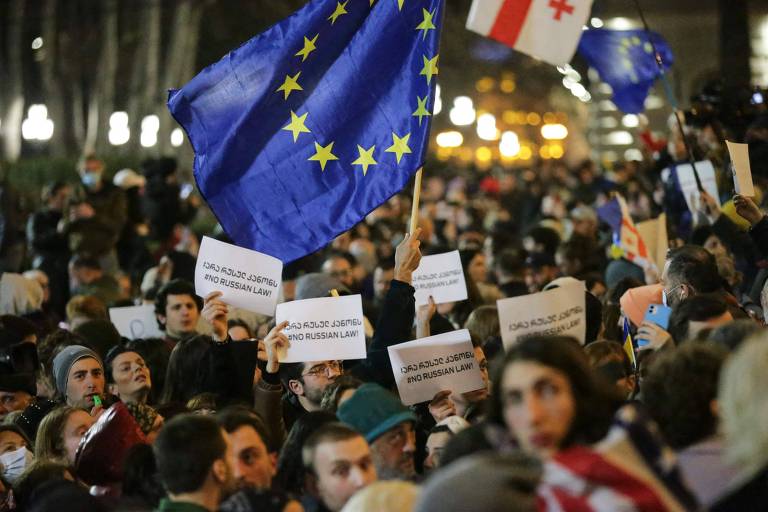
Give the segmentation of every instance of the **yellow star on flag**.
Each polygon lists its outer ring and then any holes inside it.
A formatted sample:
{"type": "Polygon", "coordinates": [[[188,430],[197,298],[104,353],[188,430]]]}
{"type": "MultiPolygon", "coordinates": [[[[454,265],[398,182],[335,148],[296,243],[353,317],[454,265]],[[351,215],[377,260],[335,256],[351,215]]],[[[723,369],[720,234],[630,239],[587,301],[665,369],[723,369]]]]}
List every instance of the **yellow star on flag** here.
{"type": "Polygon", "coordinates": [[[423,39],[425,39],[427,34],[429,30],[435,30],[436,28],[433,22],[433,18],[435,11],[430,12],[425,9],[422,9],[424,18],[422,22],[416,27],[416,30],[423,30],[423,39]]]}
{"type": "Polygon", "coordinates": [[[304,40],[304,47],[300,51],[295,54],[295,56],[302,56],[302,63],[306,60],[311,52],[316,50],[315,44],[319,36],[319,34],[312,39],[308,39],[305,35],[304,40]]]}
{"type": "Polygon", "coordinates": [[[285,82],[274,92],[284,91],[284,99],[288,100],[287,99],[292,91],[296,90],[300,91],[304,89],[298,84],[298,79],[301,73],[302,72],[298,72],[295,76],[286,75],[285,82]]]}
{"type": "Polygon", "coordinates": [[[386,149],[385,152],[390,152],[395,153],[398,165],[401,159],[404,154],[411,154],[412,152],[408,144],[409,139],[411,134],[409,133],[402,137],[397,137],[399,136],[392,131],[393,145],[386,149]]]}
{"type": "Polygon", "coordinates": [[[397,0],[398,6],[398,8],[401,12],[404,2],[404,0],[397,0]]]}
{"type": "Polygon", "coordinates": [[[431,59],[429,59],[425,56],[423,56],[423,61],[424,65],[422,71],[421,69],[420,75],[426,76],[428,86],[433,76],[438,74],[438,70],[437,65],[438,55],[436,55],[431,59]]]}
{"type": "Polygon", "coordinates": [[[375,149],[375,145],[370,148],[366,150],[361,145],[357,145],[359,156],[356,160],[351,163],[354,165],[361,165],[363,168],[363,175],[365,176],[367,173],[368,167],[372,165],[377,165],[377,163],[373,157],[373,152],[375,149]]]}
{"type": "Polygon", "coordinates": [[[308,159],[310,161],[317,161],[321,164],[321,169],[323,172],[328,161],[334,160],[338,160],[338,157],[332,153],[334,142],[330,142],[325,148],[316,142],[314,143],[316,151],[315,154],[308,159]]]}
{"type": "Polygon", "coordinates": [[[418,104],[417,110],[411,115],[419,117],[419,126],[421,126],[422,121],[423,117],[431,115],[427,109],[427,105],[426,104],[428,100],[429,96],[427,94],[423,99],[417,96],[417,100],[418,104]]]}
{"type": "Polygon", "coordinates": [[[291,131],[293,135],[294,142],[296,142],[300,133],[311,133],[309,129],[305,126],[305,121],[309,112],[303,114],[302,116],[298,116],[294,111],[291,111],[291,122],[286,126],[282,128],[282,130],[291,131]]]}
{"type": "Polygon", "coordinates": [[[349,0],[348,0],[343,3],[337,2],[336,8],[333,14],[328,18],[331,22],[332,26],[340,16],[348,13],[345,8],[349,0]]]}

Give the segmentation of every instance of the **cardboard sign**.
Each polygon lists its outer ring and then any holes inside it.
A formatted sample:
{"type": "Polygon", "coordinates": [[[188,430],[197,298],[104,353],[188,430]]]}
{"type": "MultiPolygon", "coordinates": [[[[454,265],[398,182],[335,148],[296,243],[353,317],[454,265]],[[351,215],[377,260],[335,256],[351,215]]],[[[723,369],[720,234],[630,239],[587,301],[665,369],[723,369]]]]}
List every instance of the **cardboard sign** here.
{"type": "Polygon", "coordinates": [[[484,385],[479,367],[475,358],[469,331],[464,329],[403,343],[388,347],[389,356],[401,401],[406,405],[411,405],[432,400],[437,393],[444,390],[450,390],[457,394],[481,389],[484,385]]]}
{"type": "Polygon", "coordinates": [[[138,306],[134,306],[111,308],[109,310],[110,320],[121,335],[129,339],[158,338],[164,337],[165,333],[159,329],[154,311],[154,306],[150,305],[142,305],[138,306]]]}
{"type": "Polygon", "coordinates": [[[437,304],[467,300],[468,294],[458,250],[452,252],[422,257],[419,266],[413,273],[413,286],[415,290],[416,307],[428,304],[428,299],[431,294],[437,304]]]}
{"type": "Polygon", "coordinates": [[[226,243],[207,237],[203,237],[198,256],[195,271],[195,285],[196,293],[203,297],[214,291],[223,291],[222,302],[250,311],[270,316],[274,315],[282,273],[282,262],[274,257],[226,243]]]}
{"type": "Polygon", "coordinates": [[[749,157],[748,144],[737,143],[726,141],[732,164],[735,190],[737,194],[749,197],[755,197],[755,192],[751,172],[749,157]]]}
{"type": "Polygon", "coordinates": [[[663,270],[668,250],[668,238],[666,222],[666,215],[662,213],[658,218],[645,221],[636,224],[636,228],[647,248],[649,257],[656,266],[659,273],[663,270]]]}
{"type": "Polygon", "coordinates": [[[577,282],[546,291],[497,301],[503,345],[508,348],[526,337],[533,335],[553,335],[572,336],[584,345],[586,334],[586,325],[585,294],[583,282],[577,282]]]}
{"type": "MultiPolygon", "coordinates": [[[[681,164],[676,166],[676,170],[680,188],[689,209],[694,214],[699,211],[702,205],[698,188],[694,174],[693,167],[689,164],[681,164]]],[[[720,202],[714,167],[710,161],[706,160],[704,161],[696,162],[696,169],[704,189],[709,195],[713,197],[720,207],[720,202]]],[[[666,182],[670,177],[671,170],[665,168],[662,172],[662,179],[666,182]]]]}
{"type": "Polygon", "coordinates": [[[287,320],[290,324],[283,330],[290,342],[290,346],[284,354],[279,354],[279,362],[298,362],[355,359],[365,359],[366,349],[361,295],[348,296],[308,299],[278,304],[275,315],[277,324],[287,320]]]}

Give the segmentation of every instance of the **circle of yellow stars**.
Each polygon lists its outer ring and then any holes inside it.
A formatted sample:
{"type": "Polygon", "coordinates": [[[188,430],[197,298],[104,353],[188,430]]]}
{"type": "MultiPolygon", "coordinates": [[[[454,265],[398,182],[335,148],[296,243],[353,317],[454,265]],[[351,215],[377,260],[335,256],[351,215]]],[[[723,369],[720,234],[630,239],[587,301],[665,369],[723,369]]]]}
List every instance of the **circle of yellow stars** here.
{"type": "MultiPolygon", "coordinates": [[[[383,151],[394,155],[398,165],[405,154],[413,154],[408,144],[411,136],[410,132],[403,135],[392,132],[392,145],[383,151]]],[[[299,115],[291,109],[289,123],[280,130],[291,132],[295,144],[302,133],[312,133],[306,124],[309,112],[299,115]]],[[[330,141],[326,146],[314,141],[315,152],[307,160],[318,162],[323,173],[329,161],[338,161],[339,157],[333,153],[334,141],[330,141]]],[[[367,148],[357,144],[358,156],[351,164],[362,168],[363,176],[367,175],[370,166],[379,165],[374,156],[376,144],[367,148]]],[[[283,93],[283,99],[287,101],[292,92],[304,90],[299,82],[301,70],[294,75],[286,75],[284,81],[274,92],[283,93]]],[[[432,78],[438,74],[438,55],[430,56],[422,55],[423,66],[419,74],[425,77],[427,86],[430,87],[432,78]]],[[[320,34],[316,34],[312,37],[304,36],[302,48],[293,55],[301,58],[301,63],[305,62],[316,49],[320,34]]],[[[430,30],[437,30],[434,21],[435,12],[422,8],[423,20],[414,29],[422,31],[422,38],[424,41],[430,30]]],[[[425,117],[431,116],[427,106],[429,94],[423,97],[417,96],[416,101],[417,107],[411,116],[418,117],[420,127],[425,117]]],[[[342,2],[338,1],[334,10],[327,19],[332,26],[343,16],[348,14],[347,7],[349,0],[342,2]]],[[[400,12],[406,0],[395,0],[400,12]]],[[[376,0],[369,0],[369,5],[373,6],[376,0]]]]}
{"type": "Polygon", "coordinates": [[[653,54],[653,47],[649,41],[644,42],[637,36],[635,36],[622,38],[618,51],[622,56],[621,60],[623,67],[629,72],[631,83],[638,83],[639,79],[635,70],[633,62],[630,56],[630,52],[633,47],[642,47],[644,52],[651,55],[653,54]]]}

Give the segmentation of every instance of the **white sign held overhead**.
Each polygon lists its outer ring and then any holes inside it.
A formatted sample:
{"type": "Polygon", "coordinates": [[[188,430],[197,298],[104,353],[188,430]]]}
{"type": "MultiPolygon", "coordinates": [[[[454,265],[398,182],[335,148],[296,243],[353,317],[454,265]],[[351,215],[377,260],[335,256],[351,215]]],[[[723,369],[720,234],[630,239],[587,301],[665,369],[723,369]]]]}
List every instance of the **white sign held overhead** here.
{"type": "Polygon", "coordinates": [[[475,358],[469,331],[464,329],[403,343],[388,347],[389,355],[400,398],[405,405],[409,405],[429,401],[440,391],[449,390],[457,394],[481,389],[484,384],[478,364],[475,358]]]}
{"type": "Polygon", "coordinates": [[[586,330],[585,290],[583,282],[577,282],[546,291],[497,301],[502,339],[505,348],[509,348],[524,338],[533,335],[558,335],[575,337],[581,344],[585,344],[586,330]]]}
{"type": "Polygon", "coordinates": [[[161,338],[165,336],[165,333],[159,329],[154,311],[154,306],[150,305],[141,305],[139,306],[117,307],[109,309],[110,320],[119,332],[121,336],[131,339],[156,338],[161,338]]]}
{"type": "Polygon", "coordinates": [[[734,185],[736,193],[748,197],[755,197],[755,192],[751,172],[749,156],[748,144],[737,143],[726,141],[733,168],[734,185]]]}
{"type": "Polygon", "coordinates": [[[466,284],[458,250],[446,253],[427,256],[422,257],[419,266],[413,273],[413,286],[415,290],[416,307],[427,304],[430,294],[434,299],[435,303],[439,304],[466,300],[468,297],[466,284]]]}
{"type": "Polygon", "coordinates": [[[270,316],[274,315],[282,273],[282,262],[274,257],[219,241],[209,237],[203,237],[198,256],[195,271],[195,285],[196,293],[203,297],[214,291],[219,291],[223,293],[221,300],[227,304],[246,310],[270,316]]]}
{"type": "Polygon", "coordinates": [[[334,360],[361,359],[366,358],[366,348],[361,297],[357,295],[347,296],[309,299],[282,303],[277,306],[275,315],[276,323],[290,322],[283,332],[288,338],[290,345],[284,354],[280,354],[279,361],[288,363],[295,362],[334,360]]]}

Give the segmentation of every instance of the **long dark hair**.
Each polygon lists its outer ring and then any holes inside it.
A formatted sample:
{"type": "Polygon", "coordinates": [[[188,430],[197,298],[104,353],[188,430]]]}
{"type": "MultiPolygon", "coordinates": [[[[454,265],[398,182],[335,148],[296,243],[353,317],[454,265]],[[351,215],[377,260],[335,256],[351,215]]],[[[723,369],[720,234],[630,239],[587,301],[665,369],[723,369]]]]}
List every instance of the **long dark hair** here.
{"type": "Polygon", "coordinates": [[[554,369],[564,374],[570,383],[576,408],[572,424],[561,448],[577,443],[591,444],[601,439],[606,434],[611,422],[613,414],[622,402],[622,398],[612,386],[608,386],[593,373],[583,349],[574,338],[563,336],[532,336],[511,347],[502,361],[494,370],[492,380],[492,398],[489,402],[488,420],[504,426],[501,383],[505,369],[515,362],[522,361],[534,362],[554,369]]]}
{"type": "Polygon", "coordinates": [[[207,357],[211,346],[210,338],[204,335],[197,335],[178,342],[172,352],[168,364],[164,387],[160,402],[164,404],[174,402],[184,404],[191,398],[204,391],[203,383],[205,379],[207,357]]]}

